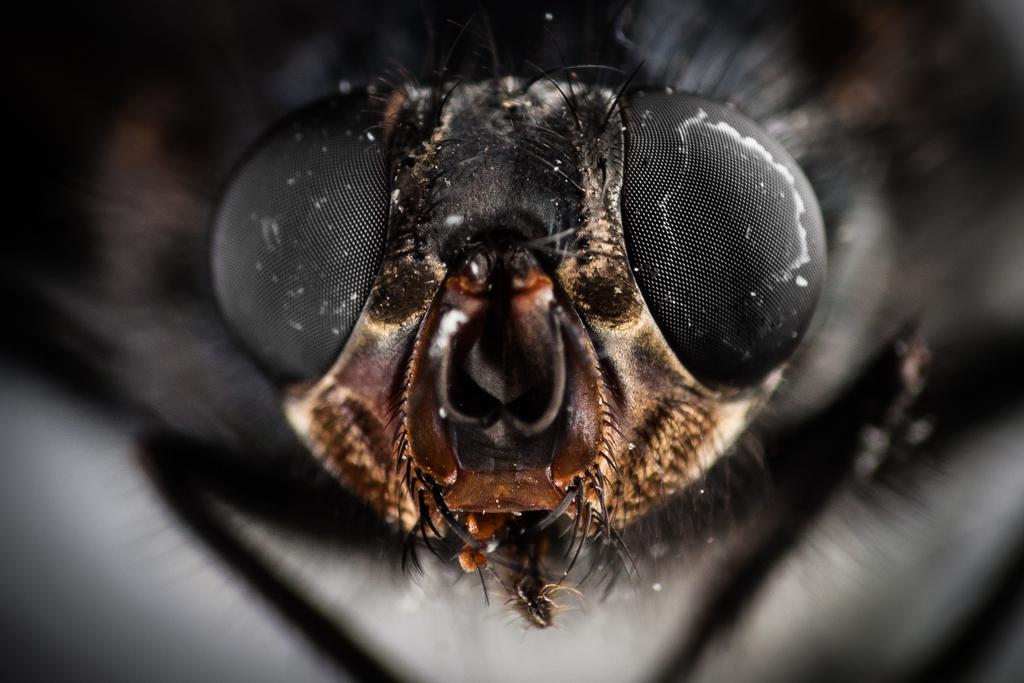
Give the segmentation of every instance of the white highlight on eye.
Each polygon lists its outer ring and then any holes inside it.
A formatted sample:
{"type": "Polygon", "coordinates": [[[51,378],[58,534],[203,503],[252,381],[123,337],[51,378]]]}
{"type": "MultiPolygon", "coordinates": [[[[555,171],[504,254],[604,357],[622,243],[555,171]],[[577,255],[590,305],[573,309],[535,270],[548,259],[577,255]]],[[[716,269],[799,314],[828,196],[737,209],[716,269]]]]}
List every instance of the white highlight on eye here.
{"type": "Polygon", "coordinates": [[[464,221],[464,216],[460,214],[451,214],[446,217],[444,222],[446,226],[451,227],[462,225],[464,221]]]}
{"type": "MultiPolygon", "coordinates": [[[[796,186],[796,180],[790,169],[784,164],[776,161],[771,153],[753,137],[743,135],[735,128],[726,122],[708,123],[708,113],[702,108],[696,114],[680,123],[677,129],[684,146],[688,141],[689,128],[695,125],[703,125],[725,134],[764,160],[784,178],[791,188],[795,208],[794,217],[797,224],[799,243],[799,252],[782,275],[782,280],[787,281],[793,277],[793,271],[810,262],[806,228],[801,220],[806,211],[806,206],[796,186]]],[[[804,283],[797,282],[798,286],[806,286],[806,279],[800,278],[804,283]]]]}

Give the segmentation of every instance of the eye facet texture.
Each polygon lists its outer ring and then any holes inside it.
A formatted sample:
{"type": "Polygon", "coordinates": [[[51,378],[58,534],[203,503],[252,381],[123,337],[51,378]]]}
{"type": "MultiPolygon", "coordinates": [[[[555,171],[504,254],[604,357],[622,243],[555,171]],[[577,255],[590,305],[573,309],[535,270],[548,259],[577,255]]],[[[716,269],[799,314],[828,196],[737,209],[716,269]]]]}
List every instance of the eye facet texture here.
{"type": "Polygon", "coordinates": [[[230,326],[265,368],[282,380],[308,379],[322,375],[337,357],[360,314],[382,262],[388,213],[388,185],[384,152],[362,99],[356,96],[326,100],[289,117],[260,140],[233,174],[214,216],[212,247],[213,280],[217,299],[230,326]]]}
{"type": "Polygon", "coordinates": [[[761,379],[793,352],[811,319],[823,279],[826,259],[822,217],[815,195],[802,172],[782,146],[752,121],[726,106],[694,96],[662,93],[634,93],[627,107],[626,154],[622,209],[626,245],[635,279],[655,320],[682,364],[703,383],[748,387],[761,379]]]}

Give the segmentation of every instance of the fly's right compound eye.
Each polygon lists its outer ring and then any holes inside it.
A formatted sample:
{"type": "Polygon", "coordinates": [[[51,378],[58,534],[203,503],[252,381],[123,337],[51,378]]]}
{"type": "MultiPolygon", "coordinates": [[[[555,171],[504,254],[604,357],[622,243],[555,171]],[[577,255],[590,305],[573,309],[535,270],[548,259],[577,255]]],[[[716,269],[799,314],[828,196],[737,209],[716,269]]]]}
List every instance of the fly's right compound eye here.
{"type": "Polygon", "coordinates": [[[815,194],[800,168],[783,147],[755,123],[727,106],[692,95],[659,93],[635,93],[628,99],[622,212],[625,241],[637,284],[665,338],[683,365],[702,382],[739,387],[756,384],[790,355],[806,329],[816,305],[824,276],[826,258],[822,217],[815,194]]]}
{"type": "Polygon", "coordinates": [[[229,326],[268,371],[283,381],[317,378],[333,364],[356,323],[383,260],[388,213],[389,191],[384,148],[364,97],[354,95],[327,100],[292,114],[257,142],[233,174],[215,214],[213,224],[212,263],[215,292],[229,326]]]}

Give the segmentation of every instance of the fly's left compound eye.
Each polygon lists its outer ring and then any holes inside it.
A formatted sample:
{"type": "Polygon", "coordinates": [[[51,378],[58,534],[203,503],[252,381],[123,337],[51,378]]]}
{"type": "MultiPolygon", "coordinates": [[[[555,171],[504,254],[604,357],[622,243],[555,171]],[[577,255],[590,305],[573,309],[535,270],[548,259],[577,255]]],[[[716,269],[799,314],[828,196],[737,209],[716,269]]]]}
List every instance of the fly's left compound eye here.
{"type": "Polygon", "coordinates": [[[266,369],[283,381],[320,377],[338,356],[362,310],[383,259],[388,211],[388,186],[384,151],[361,96],[338,97],[309,107],[284,120],[258,142],[234,174],[222,198],[213,222],[212,262],[215,293],[228,324],[266,369]]]}
{"type": "Polygon", "coordinates": [[[721,104],[690,95],[636,93],[628,100],[622,214],[625,240],[635,279],[655,320],[680,361],[700,381],[714,385],[747,386],[757,383],[791,354],[806,329],[817,302],[825,268],[823,221],[816,197],[800,168],[781,145],[752,121],[721,104]]]}

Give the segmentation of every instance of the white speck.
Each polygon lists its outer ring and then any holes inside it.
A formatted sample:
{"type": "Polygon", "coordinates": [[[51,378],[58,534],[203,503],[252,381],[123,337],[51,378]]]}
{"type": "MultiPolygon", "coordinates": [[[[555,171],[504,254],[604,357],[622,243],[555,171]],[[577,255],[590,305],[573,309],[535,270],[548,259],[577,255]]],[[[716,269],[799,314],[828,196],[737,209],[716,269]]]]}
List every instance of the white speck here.
{"type": "Polygon", "coordinates": [[[801,275],[797,275],[795,279],[795,284],[800,287],[805,287],[808,285],[808,281],[801,275]]]}
{"type": "Polygon", "coordinates": [[[462,225],[464,221],[464,216],[460,214],[452,214],[445,217],[445,225],[450,227],[462,225]]]}
{"type": "Polygon", "coordinates": [[[372,141],[370,142],[375,141],[375,137],[372,132],[368,131],[365,134],[367,140],[372,141]]]}
{"type": "Polygon", "coordinates": [[[260,221],[260,228],[261,234],[264,244],[268,251],[273,251],[281,245],[280,229],[278,224],[274,219],[264,217],[260,221]]]}
{"type": "Polygon", "coordinates": [[[929,438],[934,430],[934,426],[931,420],[925,419],[920,419],[913,422],[910,426],[907,433],[907,440],[912,444],[920,444],[929,438]]]}
{"type": "Polygon", "coordinates": [[[352,292],[349,297],[349,298],[351,301],[355,301],[357,299],[358,295],[356,292],[352,292]]]}
{"type": "Polygon", "coordinates": [[[636,449],[636,444],[632,442],[629,442],[627,448],[629,449],[628,450],[632,451],[636,449]]]}
{"type": "Polygon", "coordinates": [[[652,590],[655,592],[661,592],[662,588],[662,584],[658,583],[654,583],[652,586],[652,590]]]}
{"type": "Polygon", "coordinates": [[[553,21],[554,17],[552,13],[548,12],[544,14],[544,19],[549,22],[553,21]]]}
{"type": "Polygon", "coordinates": [[[756,291],[752,291],[751,290],[750,295],[752,298],[756,298],[757,294],[756,291]]]}
{"type": "Polygon", "coordinates": [[[343,95],[349,94],[352,90],[352,86],[351,82],[345,79],[343,79],[338,82],[337,88],[339,93],[343,95]]]}
{"type": "Polygon", "coordinates": [[[447,411],[442,407],[438,409],[438,414],[441,419],[446,419],[447,417],[447,411]]]}
{"type": "Polygon", "coordinates": [[[300,332],[304,329],[302,323],[292,320],[288,320],[288,325],[293,329],[300,332]]]}
{"type": "Polygon", "coordinates": [[[331,332],[336,336],[340,336],[340,330],[337,328],[331,328],[331,332]]]}
{"type": "Polygon", "coordinates": [[[292,186],[295,184],[296,180],[294,177],[291,177],[287,178],[286,183],[288,186],[292,186]]]}

